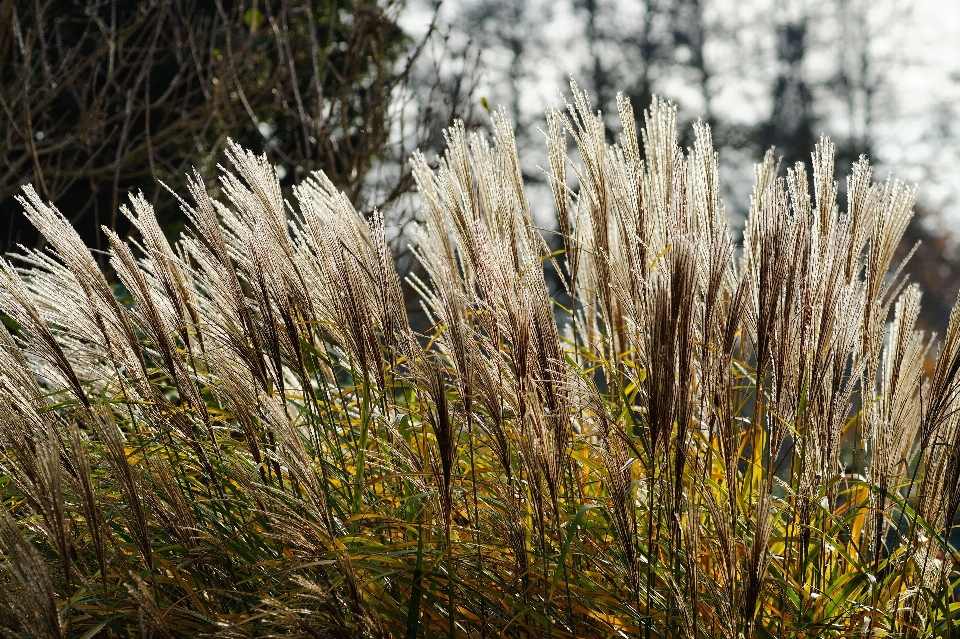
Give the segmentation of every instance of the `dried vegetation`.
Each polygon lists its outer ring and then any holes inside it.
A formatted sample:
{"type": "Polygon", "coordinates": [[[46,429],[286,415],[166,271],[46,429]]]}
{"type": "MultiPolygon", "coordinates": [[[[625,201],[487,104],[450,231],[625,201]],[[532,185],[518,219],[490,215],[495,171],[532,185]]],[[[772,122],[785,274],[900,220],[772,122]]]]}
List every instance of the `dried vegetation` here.
{"type": "Polygon", "coordinates": [[[160,230],[148,201],[135,196],[123,211],[138,231],[137,243],[110,235],[110,263],[129,296],[118,296],[68,222],[28,187],[21,203],[50,246],[2,263],[0,306],[12,330],[0,332],[0,548],[0,622],[9,636],[455,636],[696,637],[947,636],[954,631],[952,530],[960,496],[960,312],[939,343],[915,329],[921,291],[901,278],[892,258],[912,212],[913,190],[894,180],[874,184],[867,160],[855,164],[841,211],[830,141],[823,139],[812,158],[812,175],[800,164],[781,173],[771,153],[759,167],[742,247],[733,242],[708,126],[697,124],[693,149],[678,148],[673,105],[654,100],[639,138],[631,106],[622,99],[620,144],[607,144],[603,121],[574,85],[574,104],[547,114],[548,167],[564,250],[553,253],[532,220],[510,125],[501,112],[493,117],[491,138],[452,127],[438,171],[417,156],[413,166],[423,206],[417,253],[428,277],[413,284],[431,323],[424,333],[412,331],[380,215],[362,216],[322,173],[295,188],[295,205],[283,201],[275,171],[264,159],[231,145],[218,202],[196,177],[182,205],[192,228],[171,246],[160,230]],[[552,299],[544,267],[559,272],[564,290],[552,299]]]}

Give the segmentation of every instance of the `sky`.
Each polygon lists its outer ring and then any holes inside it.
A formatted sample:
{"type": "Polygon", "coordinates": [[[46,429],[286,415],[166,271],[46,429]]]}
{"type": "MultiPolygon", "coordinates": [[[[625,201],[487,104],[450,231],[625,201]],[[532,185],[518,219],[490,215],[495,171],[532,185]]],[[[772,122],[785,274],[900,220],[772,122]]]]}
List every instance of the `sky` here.
{"type": "Polygon", "coordinates": [[[878,151],[889,170],[919,184],[921,200],[945,209],[944,224],[960,239],[960,0],[913,0],[904,18],[903,62],[895,67],[895,77],[891,84],[895,88],[893,116],[880,130],[878,137],[878,151]]]}

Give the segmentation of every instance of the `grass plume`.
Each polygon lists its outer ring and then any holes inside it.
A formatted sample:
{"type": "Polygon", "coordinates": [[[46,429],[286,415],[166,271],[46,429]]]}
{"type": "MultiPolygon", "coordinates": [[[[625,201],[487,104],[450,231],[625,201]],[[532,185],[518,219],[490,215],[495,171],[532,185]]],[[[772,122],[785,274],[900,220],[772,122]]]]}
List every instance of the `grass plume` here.
{"type": "Polygon", "coordinates": [[[548,172],[563,250],[554,255],[533,221],[510,122],[495,112],[489,137],[454,126],[436,170],[419,154],[412,165],[423,207],[416,252],[427,276],[410,280],[431,325],[423,334],[412,330],[379,213],[363,216],[324,174],[313,174],[284,201],[275,170],[264,159],[231,144],[217,200],[195,174],[181,203],[192,228],[170,245],[142,195],[123,208],[140,238],[128,241],[108,232],[111,265],[127,296],[120,298],[64,216],[27,187],[20,202],[51,248],[25,251],[0,263],[0,308],[10,327],[0,335],[0,624],[10,636],[584,637],[953,636],[956,566],[951,538],[960,497],[960,310],[938,344],[915,328],[922,293],[891,262],[912,213],[914,191],[896,180],[875,184],[866,158],[854,165],[841,211],[830,140],[822,138],[810,162],[781,171],[771,152],[758,167],[743,243],[733,242],[708,125],[696,123],[692,149],[678,148],[675,106],[655,98],[639,132],[628,100],[618,99],[623,134],[613,146],[587,95],[573,85],[573,103],[547,113],[548,172]],[[565,291],[551,298],[544,265],[555,267],[565,291]]]}

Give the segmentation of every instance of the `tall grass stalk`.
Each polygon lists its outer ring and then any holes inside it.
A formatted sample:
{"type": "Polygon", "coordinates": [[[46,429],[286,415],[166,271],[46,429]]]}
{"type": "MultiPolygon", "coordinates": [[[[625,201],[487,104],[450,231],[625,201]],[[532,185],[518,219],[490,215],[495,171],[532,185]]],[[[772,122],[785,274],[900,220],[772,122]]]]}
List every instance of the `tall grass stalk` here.
{"type": "Polygon", "coordinates": [[[841,210],[831,142],[822,138],[810,162],[781,170],[771,152],[758,167],[742,244],[733,241],[708,125],[696,123],[691,149],[678,148],[675,106],[655,98],[639,132],[628,100],[618,100],[623,132],[611,146],[601,117],[573,84],[573,103],[547,113],[548,170],[563,250],[553,252],[532,219],[511,127],[502,111],[493,115],[490,138],[454,125],[436,171],[419,154],[413,162],[423,210],[416,251],[426,277],[410,279],[430,328],[413,331],[380,214],[361,215],[323,174],[311,175],[284,201],[275,170],[262,158],[231,144],[216,200],[195,175],[181,204],[191,228],[171,245],[142,195],[123,208],[139,235],[127,242],[108,231],[111,266],[122,287],[111,285],[64,216],[27,187],[20,202],[48,244],[0,261],[0,309],[9,328],[0,334],[0,624],[8,636],[58,636],[689,637],[953,636],[956,569],[951,536],[960,495],[960,312],[939,343],[916,328],[921,294],[892,261],[914,206],[914,190],[892,179],[875,184],[866,158],[854,164],[841,210]],[[552,298],[546,268],[558,274],[563,290],[552,298]]]}

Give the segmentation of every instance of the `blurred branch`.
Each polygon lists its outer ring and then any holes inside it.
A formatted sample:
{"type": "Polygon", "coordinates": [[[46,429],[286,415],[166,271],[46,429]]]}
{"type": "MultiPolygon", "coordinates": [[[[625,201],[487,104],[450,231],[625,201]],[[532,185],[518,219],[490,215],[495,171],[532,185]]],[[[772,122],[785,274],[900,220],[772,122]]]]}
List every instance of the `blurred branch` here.
{"type": "Polygon", "coordinates": [[[376,205],[387,206],[412,188],[405,155],[460,113],[463,98],[443,104],[441,121],[421,116],[423,100],[440,95],[433,87],[409,82],[428,41],[437,37],[432,26],[419,41],[412,41],[397,25],[400,0],[295,1],[267,0],[246,4],[229,0],[142,0],[126,3],[98,0],[41,0],[31,3],[0,0],[0,218],[6,222],[0,241],[0,251],[7,252],[17,243],[36,245],[41,240],[26,226],[13,196],[29,182],[63,210],[90,244],[100,247],[99,225],[106,222],[124,235],[127,221],[116,217],[125,192],[143,189],[156,204],[161,221],[174,228],[181,223],[178,207],[156,181],[176,181],[191,165],[208,174],[227,137],[267,154],[284,168],[283,186],[295,185],[312,170],[323,170],[360,208],[368,208],[370,170],[380,162],[400,162],[389,188],[377,187],[376,205]],[[412,138],[394,135],[404,114],[394,106],[400,94],[413,91],[419,104],[412,138]]]}

